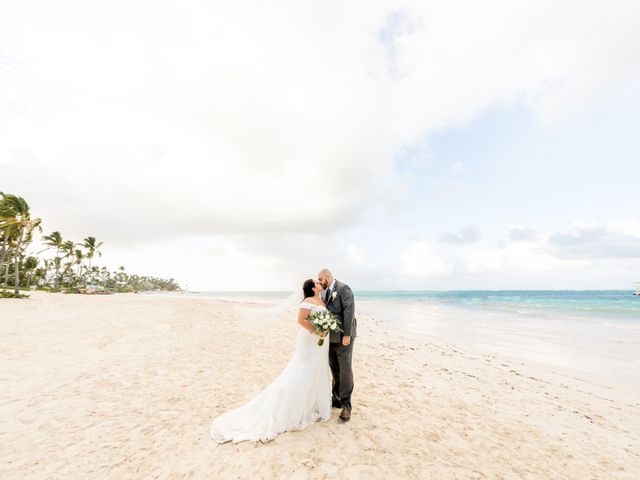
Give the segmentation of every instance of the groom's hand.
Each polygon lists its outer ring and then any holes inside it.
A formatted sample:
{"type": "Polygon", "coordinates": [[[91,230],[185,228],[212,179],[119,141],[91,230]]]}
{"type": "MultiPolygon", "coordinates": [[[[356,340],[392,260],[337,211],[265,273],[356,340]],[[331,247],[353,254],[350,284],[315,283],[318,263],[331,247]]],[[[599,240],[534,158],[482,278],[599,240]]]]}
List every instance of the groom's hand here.
{"type": "Polygon", "coordinates": [[[342,339],[342,345],[346,347],[347,346],[350,344],[350,336],[343,336],[342,339]]]}

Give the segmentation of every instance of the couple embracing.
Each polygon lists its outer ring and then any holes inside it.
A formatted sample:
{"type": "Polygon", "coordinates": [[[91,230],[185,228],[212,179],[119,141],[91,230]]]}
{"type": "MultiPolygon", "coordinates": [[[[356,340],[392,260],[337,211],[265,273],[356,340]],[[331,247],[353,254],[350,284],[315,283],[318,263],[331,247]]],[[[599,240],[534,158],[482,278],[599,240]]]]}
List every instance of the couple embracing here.
{"type": "Polygon", "coordinates": [[[336,280],[329,270],[323,269],[316,280],[308,279],[303,286],[304,298],[298,308],[298,323],[300,327],[294,352],[286,367],[278,377],[258,395],[246,404],[218,417],[213,421],[210,431],[211,437],[219,443],[247,441],[268,441],[285,431],[301,430],[318,421],[330,420],[332,407],[341,409],[339,417],[344,423],[351,419],[351,396],[353,389],[353,377],[351,363],[353,347],[356,333],[355,304],[353,294],[349,286],[336,280]],[[312,320],[316,315],[327,311],[337,317],[340,328],[326,330],[318,329],[312,320]],[[324,338],[328,333],[330,341],[318,342],[319,338],[324,338]]]}

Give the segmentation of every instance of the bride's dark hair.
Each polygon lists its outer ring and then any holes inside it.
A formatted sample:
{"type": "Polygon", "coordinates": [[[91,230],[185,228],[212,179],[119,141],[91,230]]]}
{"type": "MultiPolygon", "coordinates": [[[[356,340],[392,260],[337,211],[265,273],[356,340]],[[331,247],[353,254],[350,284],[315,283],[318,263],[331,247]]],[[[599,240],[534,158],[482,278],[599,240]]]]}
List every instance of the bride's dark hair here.
{"type": "Polygon", "coordinates": [[[314,293],[313,289],[315,286],[315,282],[313,279],[309,279],[304,282],[303,286],[303,290],[305,298],[312,297],[315,295],[315,291],[314,293]]]}

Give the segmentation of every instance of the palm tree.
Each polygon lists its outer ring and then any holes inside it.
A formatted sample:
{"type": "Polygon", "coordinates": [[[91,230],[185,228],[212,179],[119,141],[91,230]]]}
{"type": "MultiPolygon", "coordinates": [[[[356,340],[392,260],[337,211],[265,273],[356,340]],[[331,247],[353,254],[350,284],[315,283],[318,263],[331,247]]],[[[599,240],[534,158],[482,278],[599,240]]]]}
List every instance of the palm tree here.
{"type": "Polygon", "coordinates": [[[31,219],[29,205],[22,197],[8,194],[3,194],[3,198],[1,206],[0,215],[8,225],[17,225],[19,230],[18,237],[16,241],[14,259],[14,294],[19,295],[20,265],[21,249],[24,241],[26,245],[30,241],[31,233],[35,228],[39,228],[41,221],[39,218],[31,219]]]}
{"type": "Polygon", "coordinates": [[[94,285],[99,282],[100,276],[99,278],[100,272],[100,271],[99,267],[95,266],[92,267],[87,269],[88,282],[90,285],[94,285]]]}
{"type": "Polygon", "coordinates": [[[50,248],[56,248],[56,253],[54,263],[55,267],[55,271],[54,288],[57,289],[59,285],[59,271],[61,263],[59,257],[60,250],[63,248],[64,242],[61,235],[59,231],[55,231],[48,235],[43,237],[44,243],[50,248]]]}
{"type": "MultiPolygon", "coordinates": [[[[46,282],[48,276],[52,266],[52,264],[55,268],[56,260],[47,259],[43,259],[43,266],[35,270],[35,278],[38,286],[46,282]]],[[[59,264],[59,260],[57,263],[59,264]]]]}
{"type": "Polygon", "coordinates": [[[39,284],[48,283],[51,269],[55,270],[55,285],[56,290],[62,285],[69,287],[76,287],[88,281],[92,283],[100,282],[107,288],[120,292],[155,289],[179,290],[176,280],[127,274],[123,265],[112,273],[105,267],[92,266],[92,260],[96,255],[101,256],[100,248],[104,242],[97,242],[95,237],[86,237],[81,244],[63,240],[60,232],[56,231],[42,238],[47,250],[55,247],[56,253],[53,259],[45,259],[42,267],[37,256],[25,256],[33,237],[33,232],[40,229],[41,220],[37,218],[31,219],[29,204],[21,197],[0,192],[0,277],[4,274],[4,284],[8,286],[10,275],[13,275],[15,291],[19,295],[19,285],[25,285],[29,289],[33,283],[39,284]],[[25,272],[26,278],[20,279],[21,272],[25,272]]]}
{"type": "MultiPolygon", "coordinates": [[[[33,220],[31,224],[26,231],[24,237],[23,242],[22,252],[20,252],[20,259],[22,260],[27,247],[32,242],[33,238],[33,233],[35,230],[42,231],[41,224],[41,219],[37,219],[33,220]]],[[[25,260],[25,266],[28,259],[31,258],[29,264],[32,264],[34,260],[36,263],[36,268],[39,258],[31,256],[33,257],[27,257],[27,260],[25,260]]],[[[29,277],[29,288],[31,281],[31,277],[29,277]]],[[[30,275],[33,276],[33,270],[30,275]]]]}
{"type": "Polygon", "coordinates": [[[81,270],[83,261],[85,256],[81,249],[76,249],[74,253],[75,257],[75,264],[78,266],[77,275],[80,279],[81,275],[81,270]]]}
{"type": "Polygon", "coordinates": [[[84,239],[83,246],[87,250],[86,255],[88,259],[88,268],[91,269],[91,261],[96,253],[100,256],[103,254],[97,250],[103,245],[103,242],[96,243],[96,237],[89,236],[84,239]]]}
{"type": "Polygon", "coordinates": [[[0,269],[4,263],[4,259],[6,255],[9,237],[8,229],[0,226],[0,240],[1,244],[0,249],[0,269]]]}
{"type": "Polygon", "coordinates": [[[61,248],[65,253],[65,258],[69,257],[69,256],[73,255],[73,253],[75,248],[75,244],[72,240],[68,240],[63,243],[61,248]]]}
{"type": "Polygon", "coordinates": [[[118,268],[117,272],[114,272],[115,282],[115,290],[118,291],[123,288],[127,284],[129,280],[129,276],[125,273],[125,267],[123,266],[118,267],[118,268]]]}
{"type": "MultiPolygon", "coordinates": [[[[12,251],[8,249],[6,260],[6,264],[4,270],[4,278],[3,283],[6,288],[9,284],[9,279],[10,269],[12,262],[12,251]]],[[[15,243],[15,241],[11,243],[9,245],[10,249],[15,243]]]]}
{"type": "MultiPolygon", "coordinates": [[[[74,255],[75,245],[74,241],[68,240],[63,243],[61,247],[64,253],[64,260],[68,259],[74,255]]],[[[63,275],[68,277],[70,271],[73,264],[73,260],[68,260],[65,264],[63,275]]],[[[70,281],[67,282],[67,287],[70,286],[70,281]]]]}
{"type": "Polygon", "coordinates": [[[25,259],[24,265],[24,269],[27,276],[27,286],[26,284],[27,289],[30,289],[34,273],[38,266],[39,261],[37,257],[30,256],[25,259]]]}
{"type": "MultiPolygon", "coordinates": [[[[5,270],[8,279],[8,269],[10,258],[10,248],[12,243],[14,242],[18,235],[19,231],[15,222],[15,214],[12,209],[4,194],[0,191],[0,238],[2,241],[2,245],[0,248],[0,269],[4,266],[6,258],[7,262],[7,269],[5,270]]],[[[5,279],[5,285],[7,282],[5,279]]]]}

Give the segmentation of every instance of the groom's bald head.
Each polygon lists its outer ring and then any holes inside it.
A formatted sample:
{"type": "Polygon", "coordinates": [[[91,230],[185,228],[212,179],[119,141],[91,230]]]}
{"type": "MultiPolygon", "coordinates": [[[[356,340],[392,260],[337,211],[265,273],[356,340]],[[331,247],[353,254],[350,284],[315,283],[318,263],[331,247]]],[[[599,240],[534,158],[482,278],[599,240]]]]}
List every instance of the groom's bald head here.
{"type": "Polygon", "coordinates": [[[319,283],[323,286],[324,290],[330,286],[334,279],[332,273],[327,269],[323,269],[319,272],[318,277],[318,279],[319,283]]]}

